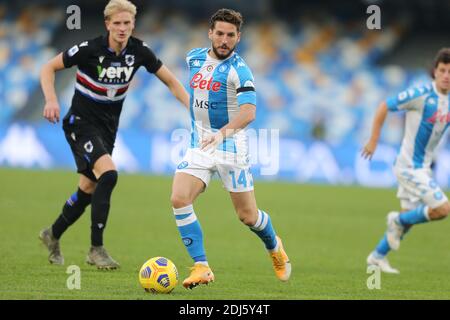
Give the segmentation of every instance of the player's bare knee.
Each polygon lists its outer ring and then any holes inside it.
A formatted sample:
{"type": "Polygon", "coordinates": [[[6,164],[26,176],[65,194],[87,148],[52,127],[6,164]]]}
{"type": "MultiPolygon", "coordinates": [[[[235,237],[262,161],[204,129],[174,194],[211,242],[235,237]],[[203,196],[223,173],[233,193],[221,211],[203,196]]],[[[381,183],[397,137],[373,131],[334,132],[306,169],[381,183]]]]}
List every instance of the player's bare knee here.
{"type": "Polygon", "coordinates": [[[192,201],[187,196],[176,194],[172,194],[170,200],[173,208],[182,208],[192,204],[192,201]]]}
{"type": "Polygon", "coordinates": [[[238,213],[238,216],[241,222],[248,226],[254,226],[256,223],[258,217],[257,214],[255,214],[254,210],[249,209],[245,208],[246,209],[239,209],[237,213],[238,213]]]}
{"type": "Polygon", "coordinates": [[[240,221],[244,224],[250,227],[251,227],[252,225],[253,227],[256,222],[257,221],[248,217],[240,217],[240,221]]]}
{"type": "Polygon", "coordinates": [[[442,205],[434,209],[432,209],[429,215],[432,221],[433,220],[438,220],[446,218],[449,215],[450,211],[450,203],[448,202],[447,202],[442,205]]]}
{"type": "Polygon", "coordinates": [[[88,179],[81,179],[79,183],[79,188],[84,192],[88,194],[93,194],[96,188],[97,185],[98,184],[88,179]]]}

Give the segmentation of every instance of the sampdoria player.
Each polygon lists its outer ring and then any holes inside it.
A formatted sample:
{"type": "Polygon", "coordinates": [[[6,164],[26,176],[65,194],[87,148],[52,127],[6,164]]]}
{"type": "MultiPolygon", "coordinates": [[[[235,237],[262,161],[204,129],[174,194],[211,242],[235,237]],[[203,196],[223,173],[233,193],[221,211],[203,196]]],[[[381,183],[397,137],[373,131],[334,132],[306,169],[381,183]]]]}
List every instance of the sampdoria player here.
{"type": "Polygon", "coordinates": [[[49,262],[55,264],[64,264],[64,259],[60,249],[59,241],[62,235],[82,214],[87,206],[91,204],[91,247],[87,256],[87,262],[103,269],[116,269],[119,265],[107,252],[103,245],[103,233],[105,229],[110,208],[110,198],[118,178],[117,169],[111,157],[118,128],[121,111],[131,81],[139,67],[144,66],[148,72],[155,74],[185,106],[189,108],[189,95],[179,81],[160,61],[146,43],[131,35],[135,25],[136,6],[129,1],[125,0],[111,0],[104,9],[104,18],[108,34],[81,43],[61,53],[44,65],[41,74],[41,82],[46,102],[43,114],[48,121],[54,123],[59,121],[60,110],[54,86],[55,72],[76,65],[77,69],[75,89],[71,107],[63,121],[63,130],[74,157],[79,175],[78,190],[66,201],[59,216],[51,227],[42,230],[39,236],[49,251],[49,262]]]}

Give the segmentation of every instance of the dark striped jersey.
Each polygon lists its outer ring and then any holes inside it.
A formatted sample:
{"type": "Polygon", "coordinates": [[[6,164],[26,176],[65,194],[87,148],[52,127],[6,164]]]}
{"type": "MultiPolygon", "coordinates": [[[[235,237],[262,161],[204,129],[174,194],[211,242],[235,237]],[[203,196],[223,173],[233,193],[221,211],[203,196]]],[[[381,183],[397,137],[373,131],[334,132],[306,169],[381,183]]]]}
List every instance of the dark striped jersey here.
{"type": "Polygon", "coordinates": [[[63,52],[63,61],[66,68],[76,65],[78,68],[76,76],[75,92],[72,100],[72,104],[68,114],[74,114],[88,121],[102,131],[115,137],[118,128],[121,111],[131,80],[140,66],[144,66],[148,72],[155,73],[163,65],[146,43],[134,37],[130,37],[126,46],[118,56],[108,45],[108,34],[78,44],[63,52]]]}

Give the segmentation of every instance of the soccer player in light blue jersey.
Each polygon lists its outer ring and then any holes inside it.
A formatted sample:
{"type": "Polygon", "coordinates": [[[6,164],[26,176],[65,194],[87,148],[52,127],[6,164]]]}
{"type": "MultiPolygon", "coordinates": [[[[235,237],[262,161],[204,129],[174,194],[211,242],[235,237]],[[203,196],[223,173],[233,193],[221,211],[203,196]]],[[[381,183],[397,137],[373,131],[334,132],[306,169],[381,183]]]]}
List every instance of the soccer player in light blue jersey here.
{"type": "Polygon", "coordinates": [[[449,125],[450,121],[449,103],[450,97],[450,48],[443,48],[437,54],[432,72],[433,81],[427,85],[406,90],[382,103],[377,110],[374,121],[370,140],[363,149],[362,156],[370,159],[375,151],[382,126],[389,111],[406,111],[405,132],[400,151],[394,165],[394,172],[398,180],[399,186],[397,195],[401,205],[401,212],[390,212],[387,217],[387,231],[374,250],[367,258],[368,265],[375,265],[380,267],[381,271],[389,273],[400,273],[397,269],[391,267],[386,257],[390,250],[398,250],[404,235],[413,225],[446,218],[450,211],[450,205],[445,194],[439,187],[432,177],[431,163],[434,151],[449,125]]]}
{"type": "Polygon", "coordinates": [[[213,174],[217,173],[230,196],[239,219],[253,231],[261,239],[270,255],[276,275],[281,281],[288,281],[291,271],[291,266],[281,241],[275,232],[269,215],[262,210],[258,209],[255,198],[252,175],[250,171],[248,143],[245,128],[255,118],[256,106],[256,95],[253,76],[249,68],[244,61],[234,50],[240,39],[242,20],[241,13],[228,9],[220,9],[210,19],[209,39],[212,47],[194,49],[189,52],[186,59],[190,73],[190,113],[192,125],[190,146],[183,160],[178,166],[174,177],[171,200],[177,226],[185,246],[194,263],[190,276],[183,281],[183,286],[189,289],[215,280],[206,256],[201,226],[194,211],[193,204],[199,195],[208,185],[213,174]]]}

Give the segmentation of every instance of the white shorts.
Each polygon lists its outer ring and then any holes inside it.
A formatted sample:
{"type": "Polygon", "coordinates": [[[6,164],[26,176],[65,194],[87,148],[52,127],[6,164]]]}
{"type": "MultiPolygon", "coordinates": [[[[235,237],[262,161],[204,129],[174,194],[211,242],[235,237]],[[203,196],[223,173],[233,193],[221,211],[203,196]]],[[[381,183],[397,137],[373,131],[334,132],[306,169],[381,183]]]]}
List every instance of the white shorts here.
{"type": "Polygon", "coordinates": [[[433,179],[431,169],[418,169],[400,168],[394,167],[394,172],[397,177],[399,185],[397,196],[400,200],[402,209],[406,209],[411,210],[415,208],[420,204],[424,204],[433,209],[438,207],[447,202],[448,198],[433,179]]]}
{"type": "Polygon", "coordinates": [[[216,150],[212,153],[208,153],[196,148],[189,148],[184,157],[177,167],[176,172],[181,172],[189,174],[200,179],[208,186],[212,176],[217,173],[223,184],[224,188],[230,192],[246,192],[254,190],[253,182],[253,178],[250,170],[250,166],[246,157],[240,157],[232,153],[216,150]]]}

